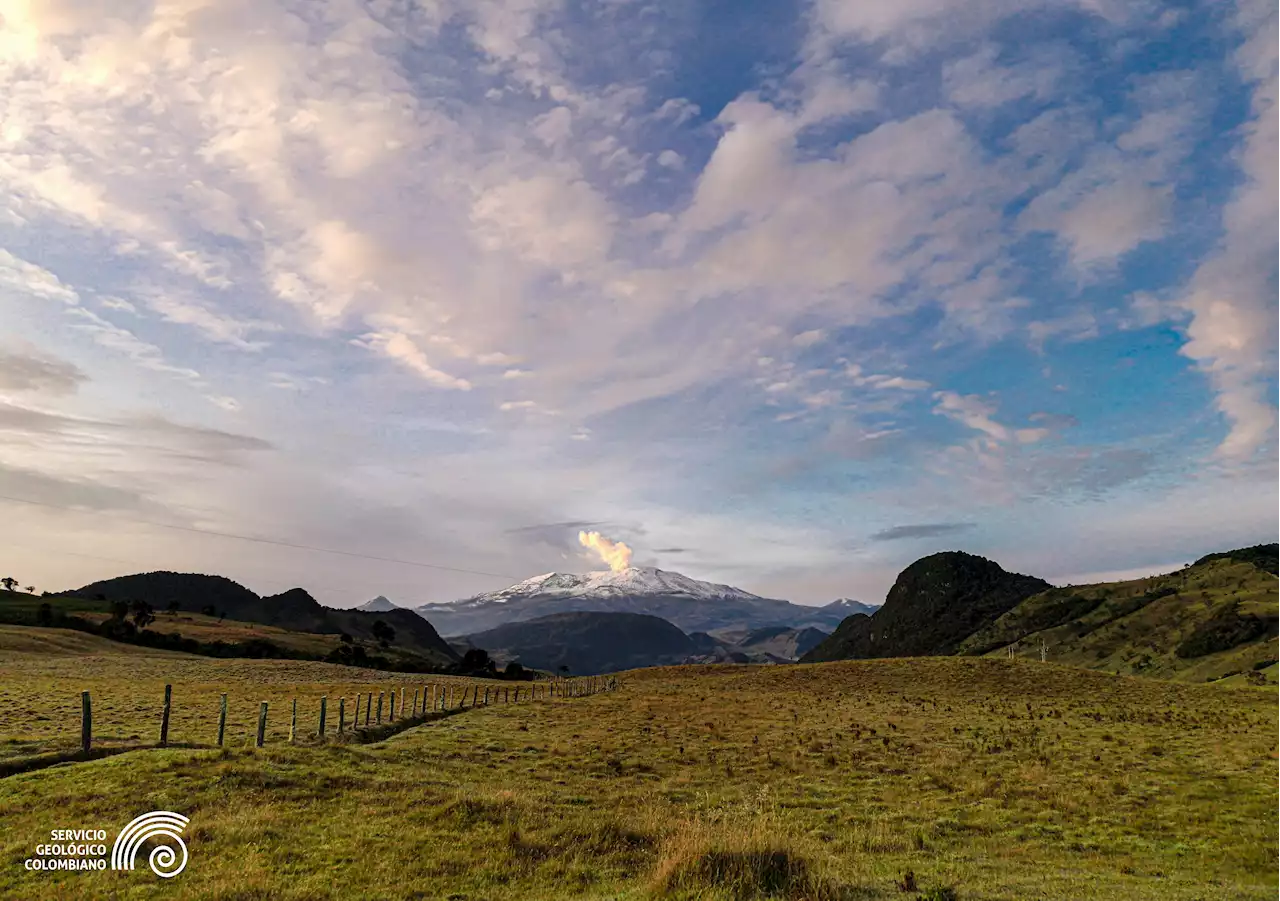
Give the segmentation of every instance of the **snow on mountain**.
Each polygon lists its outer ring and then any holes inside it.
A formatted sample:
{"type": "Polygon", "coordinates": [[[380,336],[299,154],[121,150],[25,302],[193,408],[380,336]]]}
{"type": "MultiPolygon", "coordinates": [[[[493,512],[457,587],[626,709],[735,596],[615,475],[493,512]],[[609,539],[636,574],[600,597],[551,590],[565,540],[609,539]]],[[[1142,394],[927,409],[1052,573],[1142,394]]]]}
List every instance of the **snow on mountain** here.
{"type": "Polygon", "coordinates": [[[661,594],[682,595],[697,599],[732,598],[762,600],[758,596],[731,586],[700,581],[678,573],[665,571],[652,567],[629,567],[620,571],[611,570],[581,574],[549,573],[528,579],[501,591],[480,595],[468,600],[474,602],[502,603],[519,596],[537,594],[571,597],[588,595],[595,596],[661,594]]]}
{"type": "Polygon", "coordinates": [[[366,612],[389,612],[400,608],[384,596],[379,596],[354,609],[366,612]]]}
{"type": "Polygon", "coordinates": [[[824,611],[841,612],[846,616],[850,616],[859,613],[870,615],[879,609],[879,605],[869,605],[862,602],[847,598],[841,598],[821,607],[824,611]]]}
{"type": "Polygon", "coordinates": [[[662,617],[687,632],[739,626],[750,628],[774,626],[834,628],[847,613],[762,597],[732,586],[701,581],[681,574],[650,567],[637,567],[580,574],[551,572],[531,578],[509,587],[447,604],[427,604],[414,608],[443,635],[456,636],[484,631],[509,622],[525,621],[554,613],[596,611],[641,613],[662,617]]]}

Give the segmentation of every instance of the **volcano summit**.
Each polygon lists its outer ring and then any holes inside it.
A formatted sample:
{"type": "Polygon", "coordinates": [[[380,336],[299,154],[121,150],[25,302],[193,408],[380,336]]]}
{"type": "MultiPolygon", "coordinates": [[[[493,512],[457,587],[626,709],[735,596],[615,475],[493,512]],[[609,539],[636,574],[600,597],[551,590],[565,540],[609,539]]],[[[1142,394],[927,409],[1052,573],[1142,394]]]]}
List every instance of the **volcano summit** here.
{"type": "Polygon", "coordinates": [[[765,598],[731,586],[700,581],[681,574],[650,567],[628,566],[616,569],[580,574],[548,573],[518,583],[507,588],[450,603],[430,603],[414,608],[444,636],[456,636],[485,631],[506,623],[525,621],[555,613],[578,612],[615,612],[649,614],[666,619],[687,633],[742,627],[753,629],[769,626],[810,627],[831,631],[849,611],[799,605],[784,600],[765,598]]]}

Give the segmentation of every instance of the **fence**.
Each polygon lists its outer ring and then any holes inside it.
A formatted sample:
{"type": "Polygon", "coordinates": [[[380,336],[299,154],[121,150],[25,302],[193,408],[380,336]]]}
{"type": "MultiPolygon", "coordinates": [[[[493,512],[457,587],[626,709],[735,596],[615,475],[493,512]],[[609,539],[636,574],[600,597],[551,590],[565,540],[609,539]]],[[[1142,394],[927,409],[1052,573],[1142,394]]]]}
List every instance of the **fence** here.
{"type": "MultiPolygon", "coordinates": [[[[486,685],[475,683],[427,683],[416,686],[397,685],[377,692],[375,708],[374,691],[357,692],[349,720],[346,696],[337,698],[336,726],[329,728],[329,696],[320,696],[315,731],[306,734],[322,741],[334,736],[359,735],[364,732],[398,726],[406,727],[426,721],[429,716],[482,707],[584,697],[618,689],[620,682],[616,676],[596,676],[506,685],[486,685]]],[[[89,690],[81,693],[81,752],[87,756],[92,751],[93,739],[92,698],[89,690]]],[[[157,746],[167,748],[173,697],[172,684],[165,684],[157,746]]],[[[221,693],[217,714],[216,747],[224,747],[229,703],[229,693],[221,693]]],[[[255,744],[258,748],[265,746],[269,712],[269,702],[262,700],[259,704],[255,744]]],[[[296,742],[298,735],[298,700],[294,698],[290,710],[288,743],[296,742]]]]}

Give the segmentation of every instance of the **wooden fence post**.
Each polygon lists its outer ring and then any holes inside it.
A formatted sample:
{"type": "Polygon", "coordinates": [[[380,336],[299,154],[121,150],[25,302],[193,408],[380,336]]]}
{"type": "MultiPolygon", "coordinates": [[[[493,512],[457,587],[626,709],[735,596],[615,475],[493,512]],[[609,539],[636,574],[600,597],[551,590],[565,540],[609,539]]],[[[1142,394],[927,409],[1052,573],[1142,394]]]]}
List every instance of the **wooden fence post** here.
{"type": "Polygon", "coordinates": [[[268,702],[262,701],[260,704],[260,708],[256,741],[256,746],[259,748],[263,747],[264,743],[268,709],[268,702]]]}
{"type": "Polygon", "coordinates": [[[221,699],[218,728],[217,741],[218,747],[222,747],[224,743],[225,727],[226,721],[228,697],[226,693],[222,693],[221,699]]]}
{"type": "Polygon", "coordinates": [[[345,729],[345,697],[340,697],[339,702],[339,721],[338,732],[340,735],[344,733],[345,729]]]}
{"type": "Polygon", "coordinates": [[[361,706],[362,693],[358,692],[354,709],[353,730],[359,728],[359,717],[361,706]]]}
{"type": "Polygon", "coordinates": [[[396,689],[391,689],[389,698],[390,702],[389,707],[389,722],[394,722],[395,718],[396,698],[396,689]]]}
{"type": "Polygon", "coordinates": [[[376,724],[380,725],[382,721],[382,712],[385,693],[379,691],[376,715],[376,724]]]}
{"type": "Polygon", "coordinates": [[[411,717],[416,718],[418,715],[419,691],[416,687],[413,699],[413,704],[411,713],[411,717]]]}
{"type": "Polygon", "coordinates": [[[367,694],[366,700],[365,721],[366,728],[370,723],[370,716],[372,709],[372,705],[373,693],[371,692],[367,694]]]}
{"type": "Polygon", "coordinates": [[[81,738],[82,752],[86,755],[90,754],[91,746],[91,735],[92,731],[91,718],[91,703],[89,691],[82,691],[82,719],[81,738]]]}
{"type": "Polygon", "coordinates": [[[297,719],[297,700],[295,697],[292,701],[292,710],[289,733],[289,742],[294,744],[295,740],[296,727],[297,719]]]}
{"type": "Polygon", "coordinates": [[[172,686],[169,684],[165,684],[164,702],[160,735],[160,747],[167,747],[171,705],[171,698],[172,686]]]}
{"type": "Polygon", "coordinates": [[[318,733],[320,738],[324,738],[326,731],[327,701],[327,696],[322,696],[320,703],[320,712],[318,733]]]}

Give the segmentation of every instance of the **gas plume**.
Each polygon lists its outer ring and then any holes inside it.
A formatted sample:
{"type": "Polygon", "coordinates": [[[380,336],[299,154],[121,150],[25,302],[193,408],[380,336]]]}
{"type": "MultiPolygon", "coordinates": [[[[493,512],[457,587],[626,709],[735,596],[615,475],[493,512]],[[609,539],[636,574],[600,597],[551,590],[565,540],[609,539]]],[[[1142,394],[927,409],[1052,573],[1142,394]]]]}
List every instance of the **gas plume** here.
{"type": "Polygon", "coordinates": [[[580,531],[578,537],[580,544],[585,547],[595,550],[612,571],[617,572],[628,569],[633,552],[625,543],[613,541],[604,537],[597,531],[588,532],[580,531]]]}

